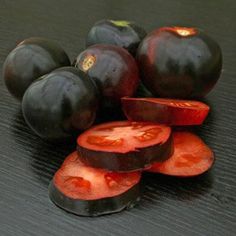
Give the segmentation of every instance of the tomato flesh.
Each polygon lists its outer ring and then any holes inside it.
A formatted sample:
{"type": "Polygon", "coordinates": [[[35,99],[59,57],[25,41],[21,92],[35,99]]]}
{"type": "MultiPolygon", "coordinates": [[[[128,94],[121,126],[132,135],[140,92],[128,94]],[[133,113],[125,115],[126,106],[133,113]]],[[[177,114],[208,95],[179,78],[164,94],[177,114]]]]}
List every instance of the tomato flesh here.
{"type": "Polygon", "coordinates": [[[155,163],[150,169],[146,170],[150,172],[160,173],[168,175],[183,177],[187,177],[199,175],[205,172],[210,169],[213,164],[214,160],[214,155],[211,149],[196,135],[192,133],[188,132],[173,132],[174,148],[174,152],[172,156],[167,160],[161,163],[155,163]]]}
{"type": "Polygon", "coordinates": [[[172,99],[156,98],[133,98],[124,97],[122,100],[122,105],[124,112],[126,116],[129,120],[139,121],[143,121],[156,122],[171,125],[199,125],[203,123],[207,116],[210,110],[209,106],[203,103],[198,101],[188,100],[172,99]]]}
{"type": "Polygon", "coordinates": [[[89,200],[95,200],[104,198],[113,197],[121,194],[127,191],[134,186],[139,183],[141,176],[141,172],[121,173],[109,172],[103,169],[97,169],[90,167],[86,166],[81,162],[77,152],[73,152],[72,154],[68,156],[62,166],[56,173],[53,179],[53,182],[57,189],[66,196],[72,199],[89,200]]]}
{"type": "Polygon", "coordinates": [[[77,143],[90,149],[95,150],[110,152],[125,153],[132,151],[136,151],[140,148],[144,148],[150,146],[166,142],[169,137],[171,132],[170,128],[164,125],[159,125],[150,123],[142,122],[137,122],[122,121],[118,122],[112,122],[96,126],[86,131],[78,137],[77,143]]]}

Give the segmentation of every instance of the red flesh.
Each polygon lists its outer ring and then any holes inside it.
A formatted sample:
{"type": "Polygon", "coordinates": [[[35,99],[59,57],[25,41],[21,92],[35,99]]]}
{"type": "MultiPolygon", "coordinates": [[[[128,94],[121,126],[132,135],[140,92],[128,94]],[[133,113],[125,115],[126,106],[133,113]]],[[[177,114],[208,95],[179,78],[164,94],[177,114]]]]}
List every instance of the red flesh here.
{"type": "Polygon", "coordinates": [[[138,149],[147,147],[166,142],[170,135],[171,129],[164,125],[159,125],[151,123],[144,122],[117,121],[119,122],[111,122],[95,126],[86,131],[78,137],[77,142],[78,144],[91,150],[100,151],[122,153],[127,153],[131,151],[138,151],[138,149]]]}
{"type": "Polygon", "coordinates": [[[214,155],[211,149],[196,135],[189,132],[173,132],[174,146],[174,153],[169,159],[164,162],[160,163],[156,163],[149,169],[147,171],[156,173],[160,173],[168,175],[183,177],[189,177],[199,175],[205,172],[210,169],[213,164],[214,160],[214,155]]]}
{"type": "Polygon", "coordinates": [[[109,172],[105,170],[101,169],[97,169],[90,167],[86,166],[81,162],[77,152],[72,152],[66,159],[61,167],[54,176],[53,181],[58,190],[66,196],[73,199],[88,200],[94,200],[111,197],[117,196],[127,191],[137,184],[140,180],[141,176],[140,172],[123,173],[109,172]]]}
{"type": "Polygon", "coordinates": [[[153,98],[133,98],[123,97],[122,100],[122,105],[124,112],[126,116],[129,120],[142,121],[156,122],[171,125],[199,125],[203,123],[208,114],[209,110],[209,106],[203,103],[198,101],[186,100],[173,99],[153,98]]]}

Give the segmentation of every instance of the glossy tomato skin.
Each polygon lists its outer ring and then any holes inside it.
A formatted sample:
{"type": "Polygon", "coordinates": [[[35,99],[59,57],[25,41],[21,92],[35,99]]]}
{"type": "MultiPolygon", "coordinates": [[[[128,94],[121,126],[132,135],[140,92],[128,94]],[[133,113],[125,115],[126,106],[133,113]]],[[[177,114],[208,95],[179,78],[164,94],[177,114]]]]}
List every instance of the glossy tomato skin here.
{"type": "Polygon", "coordinates": [[[99,92],[94,82],[88,78],[86,74],[73,67],[63,67],[52,72],[42,77],[33,83],[26,91],[22,101],[22,109],[25,120],[36,134],[43,138],[52,139],[58,139],[70,136],[71,134],[76,133],[80,130],[83,130],[91,126],[95,119],[99,101],[99,92]]]}
{"type": "Polygon", "coordinates": [[[86,47],[96,44],[107,44],[116,45],[122,47],[126,49],[133,55],[135,55],[139,44],[146,35],[146,31],[144,29],[133,22],[123,21],[103,20],[94,24],[94,25],[90,30],[87,36],[86,43],[86,47]]]}
{"type": "Polygon", "coordinates": [[[198,29],[173,27],[168,27],[155,30],[145,37],[138,49],[137,58],[140,68],[143,82],[148,89],[156,96],[178,98],[196,98],[205,96],[213,87],[219,78],[222,68],[222,55],[220,47],[217,42],[205,33],[198,29]],[[184,36],[175,31],[177,29],[185,29],[190,30],[190,35],[184,36]]]}
{"type": "Polygon", "coordinates": [[[55,42],[51,40],[43,38],[33,38],[29,38],[23,41],[14,48],[7,57],[4,64],[3,71],[3,76],[7,87],[10,93],[20,100],[21,100],[26,90],[32,82],[41,76],[46,74],[57,68],[65,66],[70,66],[70,61],[65,51],[55,42]]]}
{"type": "Polygon", "coordinates": [[[139,73],[137,65],[135,59],[124,49],[117,46],[111,45],[104,45],[95,45],[88,48],[86,50],[79,54],[74,63],[75,67],[85,72],[88,76],[94,80],[100,89],[103,97],[103,102],[102,100],[103,107],[111,108],[120,105],[120,101],[121,97],[126,96],[132,96],[135,92],[139,82],[139,73]]]}

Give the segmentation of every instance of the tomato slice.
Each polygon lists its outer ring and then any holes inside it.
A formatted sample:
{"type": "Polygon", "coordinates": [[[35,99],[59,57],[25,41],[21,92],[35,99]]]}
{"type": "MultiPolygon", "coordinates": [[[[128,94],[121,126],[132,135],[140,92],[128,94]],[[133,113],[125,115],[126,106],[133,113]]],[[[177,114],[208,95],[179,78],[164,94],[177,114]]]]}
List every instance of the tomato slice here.
{"type": "Polygon", "coordinates": [[[103,169],[97,169],[86,166],[81,162],[77,152],[75,151],[67,157],[60,169],[55,174],[49,188],[49,194],[52,201],[58,206],[72,213],[85,216],[94,216],[117,212],[126,208],[132,207],[140,198],[139,184],[141,177],[141,172],[122,173],[110,172],[103,169]]]}
{"type": "Polygon", "coordinates": [[[79,157],[77,152],[74,152],[70,155],[69,155],[62,166],[56,173],[53,180],[58,189],[65,195],[73,199],[89,200],[102,199],[100,198],[113,197],[119,195],[131,188],[139,182],[141,176],[140,172],[121,173],[109,172],[103,169],[97,169],[84,165],[81,161],[79,157]]]}
{"type": "Polygon", "coordinates": [[[95,167],[118,171],[128,171],[142,169],[151,165],[155,161],[160,160],[165,160],[171,154],[171,131],[170,127],[147,122],[117,121],[119,122],[112,122],[99,125],[91,128],[80,135],[77,140],[78,147],[78,151],[81,157],[81,160],[88,165],[95,167]]]}
{"type": "Polygon", "coordinates": [[[207,116],[210,110],[209,106],[203,103],[198,101],[186,100],[173,99],[157,98],[133,98],[124,97],[122,100],[122,107],[124,112],[126,116],[129,120],[139,121],[143,121],[156,122],[171,125],[199,125],[203,123],[207,116]]]}
{"type": "Polygon", "coordinates": [[[174,152],[172,156],[167,160],[161,163],[155,163],[150,169],[146,170],[150,172],[160,173],[168,175],[183,177],[189,177],[199,175],[205,172],[210,169],[213,164],[214,160],[214,155],[211,149],[196,135],[192,133],[188,132],[173,132],[174,148],[174,152]]]}

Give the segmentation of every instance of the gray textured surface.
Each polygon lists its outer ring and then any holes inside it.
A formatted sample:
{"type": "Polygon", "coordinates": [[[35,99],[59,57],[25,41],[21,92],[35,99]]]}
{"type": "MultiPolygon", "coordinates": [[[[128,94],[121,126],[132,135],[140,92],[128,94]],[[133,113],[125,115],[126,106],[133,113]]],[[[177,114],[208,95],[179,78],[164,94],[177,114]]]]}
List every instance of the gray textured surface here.
{"type": "Polygon", "coordinates": [[[88,1],[36,0],[0,0],[0,62],[1,66],[8,53],[15,45],[19,41],[30,36],[44,36],[58,41],[66,49],[72,60],[84,46],[84,38],[90,26],[97,20],[104,18],[126,19],[136,21],[144,26],[147,30],[166,25],[193,25],[204,29],[218,41],[222,47],[224,58],[224,68],[220,81],[206,99],[212,108],[211,114],[204,125],[196,130],[213,149],[216,155],[216,163],[210,173],[194,179],[177,179],[154,175],[145,175],[146,187],[143,199],[137,208],[117,214],[96,218],[83,218],[68,214],[53,205],[49,200],[47,191],[49,182],[53,174],[60,165],[65,155],[75,148],[75,144],[50,144],[41,140],[32,133],[26,125],[20,113],[20,104],[8,94],[1,77],[0,82],[0,212],[0,236],[44,236],[113,235],[144,235],[148,236],[161,235],[177,235],[186,236],[202,235],[206,236],[219,235],[231,236],[236,235],[236,163],[235,159],[236,147],[236,79],[236,33],[235,29],[236,15],[236,2],[228,0],[191,1],[187,0],[173,1],[169,0],[135,1],[114,0],[88,1]]]}

